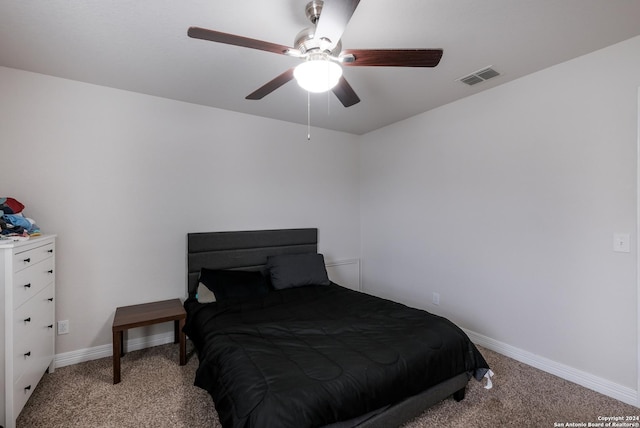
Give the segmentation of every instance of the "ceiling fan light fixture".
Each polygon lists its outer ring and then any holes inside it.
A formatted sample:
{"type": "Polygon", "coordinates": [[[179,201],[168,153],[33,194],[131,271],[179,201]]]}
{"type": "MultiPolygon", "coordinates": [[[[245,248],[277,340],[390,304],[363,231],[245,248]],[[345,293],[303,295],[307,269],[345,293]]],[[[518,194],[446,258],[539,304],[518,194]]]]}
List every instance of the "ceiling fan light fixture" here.
{"type": "MultiPolygon", "coordinates": [[[[342,73],[341,65],[349,66],[414,67],[434,67],[438,65],[443,55],[443,49],[350,49],[342,52],[341,37],[361,0],[311,0],[304,9],[313,26],[299,32],[292,47],[270,42],[198,27],[190,27],[187,33],[189,37],[204,40],[274,53],[304,60],[298,67],[290,68],[245,97],[251,100],[261,99],[295,78],[301,87],[309,92],[325,92],[331,89],[343,106],[347,108],[361,101],[342,73]]],[[[487,80],[488,76],[483,72],[481,78],[487,80]]]]}
{"type": "Polygon", "coordinates": [[[318,57],[311,57],[306,61],[295,67],[293,74],[299,86],[308,91],[316,93],[326,92],[336,86],[342,75],[342,69],[340,65],[322,56],[318,57]]]}

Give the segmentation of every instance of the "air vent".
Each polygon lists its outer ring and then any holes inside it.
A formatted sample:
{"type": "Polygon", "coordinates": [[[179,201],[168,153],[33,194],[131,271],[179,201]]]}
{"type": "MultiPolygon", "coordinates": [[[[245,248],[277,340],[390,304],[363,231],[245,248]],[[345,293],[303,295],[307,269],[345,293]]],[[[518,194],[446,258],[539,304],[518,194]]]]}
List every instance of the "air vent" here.
{"type": "Polygon", "coordinates": [[[500,75],[501,74],[489,66],[487,67],[458,79],[461,82],[471,86],[500,75]]]}
{"type": "Polygon", "coordinates": [[[470,75],[464,77],[460,79],[459,80],[466,84],[471,85],[469,86],[474,85],[483,81],[484,81],[481,77],[474,75],[470,75]]]}

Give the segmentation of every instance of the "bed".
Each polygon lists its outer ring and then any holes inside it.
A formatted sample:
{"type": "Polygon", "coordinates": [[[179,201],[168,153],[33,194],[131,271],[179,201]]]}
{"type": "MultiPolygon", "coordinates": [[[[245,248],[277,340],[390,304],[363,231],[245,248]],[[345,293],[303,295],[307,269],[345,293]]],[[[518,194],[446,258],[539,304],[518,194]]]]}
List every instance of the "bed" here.
{"type": "Polygon", "coordinates": [[[400,426],[436,403],[451,396],[458,401],[464,399],[466,384],[473,376],[479,381],[491,371],[482,355],[464,333],[450,321],[423,311],[342,287],[328,280],[322,255],[317,253],[317,228],[227,232],[191,233],[187,235],[187,279],[188,297],[184,304],[187,314],[185,332],[194,344],[199,361],[194,384],[210,392],[223,428],[314,427],[339,428],[356,427],[367,428],[400,426]],[[215,302],[205,303],[204,293],[213,290],[215,302]]]}

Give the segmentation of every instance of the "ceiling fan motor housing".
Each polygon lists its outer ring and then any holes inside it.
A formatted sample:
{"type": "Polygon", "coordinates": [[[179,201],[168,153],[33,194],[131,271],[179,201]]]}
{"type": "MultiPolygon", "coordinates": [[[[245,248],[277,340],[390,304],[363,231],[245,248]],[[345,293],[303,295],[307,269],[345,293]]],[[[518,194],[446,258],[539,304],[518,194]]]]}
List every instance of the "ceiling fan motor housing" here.
{"type": "Polygon", "coordinates": [[[305,28],[296,35],[293,47],[298,50],[303,54],[310,53],[315,51],[322,52],[326,52],[334,56],[339,55],[342,50],[341,40],[339,41],[333,49],[330,50],[331,42],[325,39],[315,39],[315,26],[313,27],[305,28]]]}

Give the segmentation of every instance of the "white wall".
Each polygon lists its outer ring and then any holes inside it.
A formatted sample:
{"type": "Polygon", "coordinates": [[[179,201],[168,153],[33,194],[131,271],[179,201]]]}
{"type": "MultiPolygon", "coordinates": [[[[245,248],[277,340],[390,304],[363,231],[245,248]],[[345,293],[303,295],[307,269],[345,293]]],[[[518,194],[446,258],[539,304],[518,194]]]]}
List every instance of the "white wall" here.
{"type": "MultiPolygon", "coordinates": [[[[319,227],[319,246],[327,261],[359,258],[358,149],[354,135],[317,129],[312,131],[312,142],[307,142],[307,127],[0,67],[0,143],[2,147],[0,180],[3,196],[13,196],[26,205],[25,213],[36,220],[44,232],[58,233],[57,319],[70,319],[70,334],[57,337],[57,354],[111,343],[111,324],[116,306],[185,296],[185,249],[187,232],[300,227],[319,227]]],[[[131,337],[167,332],[171,325],[131,332],[131,337]]]]}
{"type": "Polygon", "coordinates": [[[636,194],[638,91],[640,84],[640,36],[619,44],[445,106],[366,135],[361,144],[361,221],[363,290],[422,307],[448,317],[473,332],[633,390],[637,388],[636,194]],[[615,232],[631,233],[631,253],[614,253],[611,248],[615,232]],[[431,304],[433,291],[441,294],[440,306],[431,304]]]}

